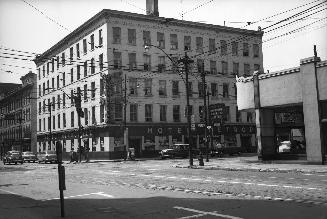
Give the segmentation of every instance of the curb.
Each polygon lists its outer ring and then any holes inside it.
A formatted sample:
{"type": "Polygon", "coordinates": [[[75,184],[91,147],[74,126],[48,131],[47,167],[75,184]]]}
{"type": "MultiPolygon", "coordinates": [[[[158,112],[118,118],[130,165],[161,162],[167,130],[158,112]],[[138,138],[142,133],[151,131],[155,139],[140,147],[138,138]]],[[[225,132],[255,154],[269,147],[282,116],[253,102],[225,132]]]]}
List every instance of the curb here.
{"type": "Polygon", "coordinates": [[[320,174],[327,173],[327,170],[313,170],[293,169],[288,169],[268,168],[244,168],[228,167],[210,166],[212,167],[199,166],[195,165],[191,166],[176,165],[172,167],[179,168],[184,168],[197,169],[212,170],[216,170],[235,171],[241,171],[260,172],[271,172],[288,173],[292,173],[290,172],[297,173],[313,173],[320,174]]]}

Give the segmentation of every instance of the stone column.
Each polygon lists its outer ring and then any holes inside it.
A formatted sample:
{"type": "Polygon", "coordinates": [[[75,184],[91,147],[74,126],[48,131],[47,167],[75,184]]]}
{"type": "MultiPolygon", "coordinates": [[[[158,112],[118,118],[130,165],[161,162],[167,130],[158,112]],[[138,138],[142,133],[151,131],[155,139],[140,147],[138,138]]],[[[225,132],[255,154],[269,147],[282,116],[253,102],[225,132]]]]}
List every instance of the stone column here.
{"type": "MultiPolygon", "coordinates": [[[[302,59],[300,63],[300,69],[302,76],[302,87],[303,109],[305,129],[306,146],[307,162],[312,163],[322,164],[323,160],[322,151],[321,130],[319,118],[318,103],[316,83],[315,67],[314,62],[314,57],[309,57],[311,58],[302,59]]],[[[320,58],[317,58],[317,61],[320,61],[320,58]]]]}
{"type": "Polygon", "coordinates": [[[259,72],[255,72],[253,75],[254,100],[256,120],[256,133],[258,148],[257,147],[258,157],[261,160],[265,160],[274,159],[276,155],[275,129],[274,124],[274,110],[270,109],[262,108],[260,102],[260,91],[259,76],[259,72]]]}

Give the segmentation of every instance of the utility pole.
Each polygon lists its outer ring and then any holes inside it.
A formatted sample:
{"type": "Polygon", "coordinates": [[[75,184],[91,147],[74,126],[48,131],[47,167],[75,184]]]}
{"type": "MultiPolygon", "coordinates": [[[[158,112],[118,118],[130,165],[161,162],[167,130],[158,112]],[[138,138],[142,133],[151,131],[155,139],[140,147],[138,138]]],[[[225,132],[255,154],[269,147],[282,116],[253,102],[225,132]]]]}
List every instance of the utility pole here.
{"type": "Polygon", "coordinates": [[[127,86],[126,73],[124,76],[124,140],[125,148],[124,146],[125,155],[123,156],[126,156],[126,150],[130,149],[129,148],[128,141],[127,122],[127,118],[126,120],[127,116],[126,114],[127,102],[127,86]]]}
{"type": "Polygon", "coordinates": [[[207,113],[206,96],[206,84],[204,66],[201,70],[201,74],[202,82],[203,86],[202,87],[203,93],[204,109],[203,108],[204,115],[205,125],[204,134],[205,138],[206,154],[206,162],[209,162],[208,149],[208,145],[207,130],[208,123],[207,120],[207,113]]]}
{"type": "Polygon", "coordinates": [[[48,106],[49,116],[50,114],[49,123],[49,131],[50,145],[50,149],[51,151],[52,143],[52,126],[51,122],[52,120],[52,116],[51,112],[52,110],[51,108],[53,103],[50,103],[48,106]]]}
{"type": "Polygon", "coordinates": [[[210,105],[209,99],[210,95],[209,91],[207,91],[207,107],[208,105],[207,111],[208,121],[211,128],[210,130],[211,130],[209,134],[210,134],[210,136],[211,150],[213,147],[213,125],[211,120],[211,116],[209,111],[208,109],[210,105]]]}
{"type": "Polygon", "coordinates": [[[189,148],[189,165],[192,166],[193,166],[193,162],[192,147],[192,141],[191,136],[192,138],[191,131],[191,117],[190,113],[189,94],[189,85],[188,80],[189,82],[189,64],[195,62],[189,58],[187,54],[187,52],[185,52],[185,54],[184,58],[179,60],[179,62],[181,62],[184,64],[185,76],[186,95],[186,99],[187,103],[186,102],[187,112],[187,122],[188,130],[189,148]]]}
{"type": "Polygon", "coordinates": [[[77,113],[78,119],[78,140],[79,156],[79,162],[81,162],[81,152],[82,154],[81,147],[81,117],[84,117],[84,113],[81,107],[81,93],[79,92],[77,92],[76,96],[73,96],[77,113]]]}
{"type": "Polygon", "coordinates": [[[171,56],[166,53],[163,49],[158,46],[152,45],[146,45],[145,48],[146,52],[149,48],[150,47],[154,47],[160,50],[170,59],[173,64],[173,65],[177,65],[178,63],[182,63],[184,64],[185,78],[186,96],[187,120],[187,124],[189,144],[189,165],[192,166],[193,166],[192,148],[191,129],[191,116],[190,112],[189,95],[189,82],[188,84],[189,76],[189,64],[193,63],[194,61],[195,60],[191,60],[188,56],[186,51],[184,57],[185,58],[180,59],[176,62],[177,61],[173,60],[171,56]]]}
{"type": "Polygon", "coordinates": [[[21,152],[23,152],[23,134],[22,121],[23,121],[22,114],[20,118],[18,118],[20,125],[20,134],[21,132],[20,144],[21,152]]]}

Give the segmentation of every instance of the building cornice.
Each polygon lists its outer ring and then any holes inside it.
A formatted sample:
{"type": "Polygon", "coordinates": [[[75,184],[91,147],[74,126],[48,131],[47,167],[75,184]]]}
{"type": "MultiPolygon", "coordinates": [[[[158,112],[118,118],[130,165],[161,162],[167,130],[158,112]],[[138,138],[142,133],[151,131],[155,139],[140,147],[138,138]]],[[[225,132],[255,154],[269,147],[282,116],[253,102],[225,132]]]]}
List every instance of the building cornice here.
{"type": "MultiPolygon", "coordinates": [[[[258,76],[259,80],[265,79],[273,77],[276,77],[288,74],[298,73],[300,72],[300,68],[298,67],[294,67],[296,68],[285,69],[280,71],[268,73],[261,74],[258,76]]],[[[249,76],[251,77],[238,77],[236,78],[236,82],[241,82],[245,83],[248,82],[253,81],[253,76],[249,76]]]]}
{"type": "Polygon", "coordinates": [[[171,25],[189,27],[220,32],[225,32],[241,34],[246,34],[246,35],[262,37],[264,31],[258,31],[236,28],[217,25],[194,22],[181,20],[170,18],[158,17],[140,14],[128,12],[112,10],[108,9],[104,9],[99,12],[80,26],[65,37],[49,49],[40,55],[36,56],[34,60],[33,60],[37,66],[42,64],[51,57],[52,53],[66,45],[71,39],[79,35],[86,29],[103,18],[108,18],[112,17],[125,19],[134,20],[144,21],[157,23],[163,25],[171,25]]]}

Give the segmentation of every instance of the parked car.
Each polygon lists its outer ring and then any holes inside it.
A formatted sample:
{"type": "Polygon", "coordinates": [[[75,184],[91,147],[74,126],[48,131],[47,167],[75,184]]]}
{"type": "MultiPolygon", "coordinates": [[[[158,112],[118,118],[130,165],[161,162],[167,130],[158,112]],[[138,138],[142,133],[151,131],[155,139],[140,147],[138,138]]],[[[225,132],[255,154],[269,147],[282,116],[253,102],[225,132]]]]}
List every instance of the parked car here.
{"type": "MultiPolygon", "coordinates": [[[[175,157],[185,158],[189,156],[189,145],[187,144],[174,144],[172,148],[164,149],[159,152],[160,154],[161,159],[170,158],[177,158],[175,157]]],[[[199,150],[195,148],[192,148],[192,152],[193,156],[197,156],[199,154],[199,150]]]]}
{"type": "Polygon", "coordinates": [[[9,151],[4,155],[3,160],[4,166],[7,162],[8,164],[12,163],[16,163],[15,164],[19,163],[23,164],[23,162],[22,153],[19,151],[9,151]]]}
{"type": "Polygon", "coordinates": [[[291,141],[283,141],[279,144],[278,148],[278,152],[281,153],[290,153],[291,151],[291,141]]]}
{"type": "Polygon", "coordinates": [[[22,153],[23,161],[26,162],[36,162],[38,160],[36,154],[30,151],[26,151],[22,153]]]}
{"type": "Polygon", "coordinates": [[[44,162],[45,163],[49,162],[50,163],[56,163],[58,162],[57,158],[56,151],[45,151],[43,152],[39,152],[37,155],[38,163],[44,162]]]}
{"type": "Polygon", "coordinates": [[[211,149],[210,153],[211,157],[216,157],[214,156],[221,157],[223,156],[223,147],[224,147],[222,143],[218,143],[211,149]]]}

